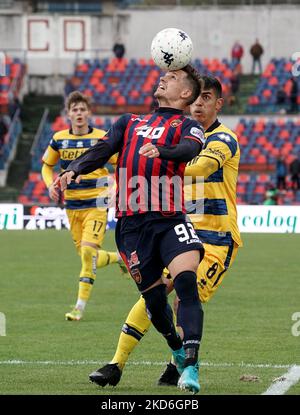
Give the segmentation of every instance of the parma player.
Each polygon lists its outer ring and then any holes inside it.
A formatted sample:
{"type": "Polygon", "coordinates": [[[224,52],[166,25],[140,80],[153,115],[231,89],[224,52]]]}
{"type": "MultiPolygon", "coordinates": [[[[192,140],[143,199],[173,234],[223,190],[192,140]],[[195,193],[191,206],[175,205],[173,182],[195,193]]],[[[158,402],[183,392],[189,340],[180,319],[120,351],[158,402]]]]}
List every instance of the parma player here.
{"type": "MultiPolygon", "coordinates": [[[[55,182],[64,190],[75,177],[75,182],[79,182],[78,175],[87,173],[103,165],[112,154],[119,153],[116,173],[117,181],[116,206],[118,220],[116,230],[116,240],[118,248],[145,302],[148,313],[154,326],[165,338],[172,352],[177,368],[181,375],[178,385],[182,388],[195,392],[200,390],[198,375],[198,352],[202,328],[203,313],[197,290],[196,271],[203,256],[203,247],[191,223],[186,220],[183,196],[183,174],[186,163],[194,158],[200,152],[204,138],[202,129],[197,122],[184,116],[183,110],[196,100],[200,92],[199,75],[190,65],[180,70],[167,72],[160,80],[155,96],[159,104],[158,110],[145,116],[130,114],[122,115],[108,133],[106,138],[69,165],[68,170],[55,182]],[[180,301],[180,308],[178,312],[184,334],[182,341],[176,330],[173,320],[172,310],[168,303],[165,287],[162,278],[163,267],[167,267],[174,281],[174,287],[180,301]]],[[[89,377],[96,384],[101,373],[95,370],[89,377]]]]}
{"type": "MultiPolygon", "coordinates": [[[[238,248],[242,243],[237,223],[236,196],[236,187],[240,154],[239,147],[236,135],[228,128],[217,120],[217,116],[223,104],[221,83],[215,77],[203,77],[203,87],[200,96],[190,107],[191,115],[203,125],[205,132],[205,143],[199,155],[186,165],[185,176],[192,176],[194,184],[185,186],[185,204],[190,218],[199,237],[204,244],[205,255],[197,270],[197,278],[198,292],[201,303],[206,303],[215,293],[233,262],[236,256],[238,248]],[[195,200],[195,187],[199,178],[204,178],[204,194],[201,199],[195,200]],[[196,214],[197,207],[203,210],[202,214],[196,214]]],[[[111,362],[98,370],[98,384],[102,386],[109,384],[115,386],[120,380],[123,369],[132,351],[150,327],[150,321],[147,314],[144,300],[142,296],[129,313],[120,335],[116,352],[111,362]]],[[[174,364],[170,362],[159,380],[159,385],[177,385],[179,374],[174,364]]],[[[171,288],[169,280],[165,280],[169,292],[171,288]]],[[[179,319],[176,324],[181,324],[179,319]]]]}
{"type": "MultiPolygon", "coordinates": [[[[105,167],[84,176],[81,184],[71,183],[65,191],[64,195],[66,210],[70,225],[70,229],[76,249],[81,258],[81,268],[77,301],[75,307],[65,315],[66,320],[77,321],[81,319],[96,277],[96,268],[100,268],[112,263],[119,263],[122,272],[127,272],[125,265],[117,252],[109,252],[100,249],[104,238],[107,220],[107,207],[98,207],[101,203],[100,197],[104,197],[108,179],[108,171],[105,167]]],[[[54,166],[60,161],[62,172],[68,167],[69,163],[104,137],[105,131],[89,126],[89,118],[91,114],[91,105],[89,99],[78,91],[74,91],[68,97],[66,103],[67,114],[72,128],[55,133],[43,157],[42,176],[49,191],[50,198],[58,204],[60,200],[60,192],[53,184],[54,175],[53,170],[54,166]]],[[[116,157],[110,160],[113,165],[116,161],[116,157]]]]}

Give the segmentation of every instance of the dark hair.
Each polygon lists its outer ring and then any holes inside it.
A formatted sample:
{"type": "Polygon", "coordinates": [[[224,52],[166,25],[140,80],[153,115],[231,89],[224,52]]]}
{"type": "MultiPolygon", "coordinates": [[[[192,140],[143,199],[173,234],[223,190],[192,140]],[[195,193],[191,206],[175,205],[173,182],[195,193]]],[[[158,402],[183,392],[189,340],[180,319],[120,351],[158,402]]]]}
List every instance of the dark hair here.
{"type": "Polygon", "coordinates": [[[188,105],[190,105],[197,99],[201,92],[201,86],[202,84],[200,75],[194,67],[190,65],[188,65],[181,69],[187,74],[186,78],[189,83],[192,89],[192,95],[187,104],[188,105]]]}
{"type": "Polygon", "coordinates": [[[73,91],[73,92],[69,94],[66,100],[66,109],[69,110],[70,110],[72,104],[84,103],[85,103],[89,110],[91,109],[91,102],[89,97],[83,94],[79,91],[73,91]]]}
{"type": "Polygon", "coordinates": [[[222,96],[222,86],[218,79],[216,77],[212,76],[203,76],[201,77],[202,83],[202,89],[204,90],[208,90],[212,89],[214,90],[217,97],[217,98],[221,98],[222,96]]]}

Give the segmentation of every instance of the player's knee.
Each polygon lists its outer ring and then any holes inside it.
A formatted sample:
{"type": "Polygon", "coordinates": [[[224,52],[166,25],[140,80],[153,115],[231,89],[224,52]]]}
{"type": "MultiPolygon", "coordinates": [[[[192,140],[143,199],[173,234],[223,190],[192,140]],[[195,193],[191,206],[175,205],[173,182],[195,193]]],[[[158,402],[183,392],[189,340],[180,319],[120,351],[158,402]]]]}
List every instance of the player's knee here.
{"type": "Polygon", "coordinates": [[[197,284],[197,278],[195,272],[189,271],[184,271],[179,274],[176,277],[174,281],[174,287],[176,291],[178,297],[181,302],[185,302],[197,300],[199,301],[198,291],[197,284]]]}
{"type": "Polygon", "coordinates": [[[91,246],[86,245],[82,245],[81,248],[81,255],[82,269],[82,273],[95,275],[96,273],[97,259],[97,249],[91,246]]]}
{"type": "Polygon", "coordinates": [[[167,299],[166,288],[164,284],[160,284],[160,285],[154,287],[147,291],[142,294],[145,300],[147,310],[150,312],[151,316],[157,315],[161,313],[165,308],[167,304],[167,299]]]}

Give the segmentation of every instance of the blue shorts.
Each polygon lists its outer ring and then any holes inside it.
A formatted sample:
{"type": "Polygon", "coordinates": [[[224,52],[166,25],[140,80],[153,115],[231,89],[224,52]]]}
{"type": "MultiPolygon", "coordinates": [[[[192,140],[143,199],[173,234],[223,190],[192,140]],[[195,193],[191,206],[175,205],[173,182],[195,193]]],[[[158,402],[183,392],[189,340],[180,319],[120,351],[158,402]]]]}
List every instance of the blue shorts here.
{"type": "Polygon", "coordinates": [[[204,248],[191,223],[183,213],[177,213],[172,216],[164,216],[158,212],[149,212],[144,214],[123,217],[118,220],[116,228],[116,241],[118,249],[131,275],[141,292],[148,288],[162,276],[163,269],[168,266],[173,259],[180,254],[193,250],[199,250],[202,260],[204,253],[204,248]]]}

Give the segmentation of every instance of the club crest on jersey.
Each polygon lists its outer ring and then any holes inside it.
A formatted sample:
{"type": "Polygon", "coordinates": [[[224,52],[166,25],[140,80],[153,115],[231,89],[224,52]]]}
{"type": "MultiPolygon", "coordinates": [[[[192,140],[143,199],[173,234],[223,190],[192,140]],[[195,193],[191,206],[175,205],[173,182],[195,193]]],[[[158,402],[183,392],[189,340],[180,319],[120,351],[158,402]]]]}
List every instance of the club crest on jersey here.
{"type": "Polygon", "coordinates": [[[64,149],[68,148],[68,144],[69,140],[66,139],[62,141],[62,148],[64,149]]]}
{"type": "Polygon", "coordinates": [[[137,268],[130,271],[132,277],[137,284],[140,284],[142,281],[142,277],[139,270],[137,268]]]}
{"type": "Polygon", "coordinates": [[[133,251],[131,254],[131,255],[128,261],[129,268],[131,268],[140,264],[140,262],[136,251],[133,251]]]}
{"type": "Polygon", "coordinates": [[[179,125],[183,123],[182,122],[180,119],[176,119],[172,121],[171,120],[170,126],[171,124],[171,127],[175,128],[179,126],[179,125]]]}

